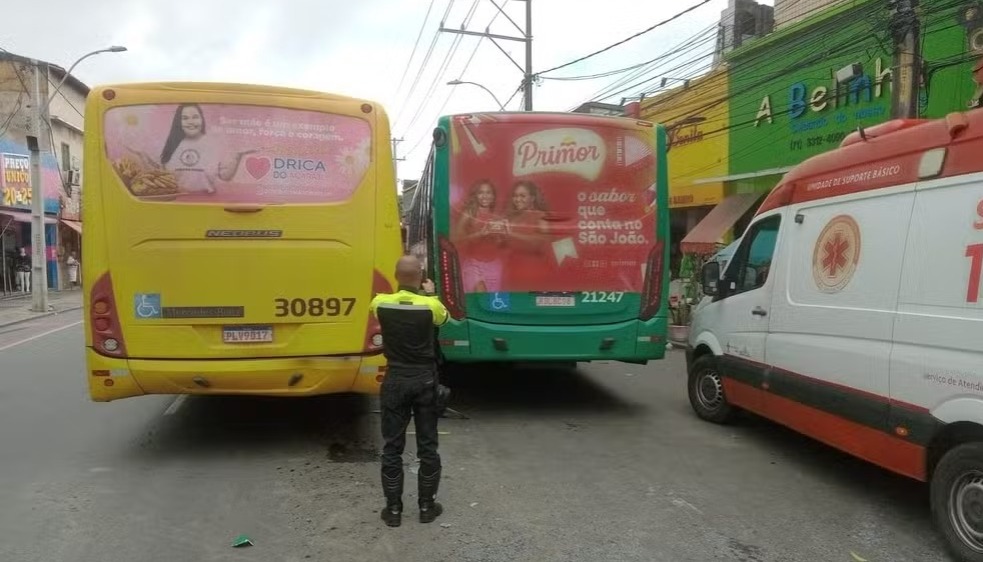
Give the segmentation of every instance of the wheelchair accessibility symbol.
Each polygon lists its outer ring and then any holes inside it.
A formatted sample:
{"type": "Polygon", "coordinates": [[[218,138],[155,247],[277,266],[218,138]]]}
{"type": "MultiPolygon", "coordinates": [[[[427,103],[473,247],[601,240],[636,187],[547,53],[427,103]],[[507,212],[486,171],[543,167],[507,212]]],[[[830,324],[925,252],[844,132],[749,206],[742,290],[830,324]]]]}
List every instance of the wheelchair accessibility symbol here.
{"type": "Polygon", "coordinates": [[[137,318],[141,319],[162,318],[161,305],[161,298],[160,294],[136,294],[134,297],[134,313],[137,318]]]}
{"type": "Polygon", "coordinates": [[[510,309],[510,293],[497,293],[490,293],[490,307],[495,311],[504,311],[510,309]]]}

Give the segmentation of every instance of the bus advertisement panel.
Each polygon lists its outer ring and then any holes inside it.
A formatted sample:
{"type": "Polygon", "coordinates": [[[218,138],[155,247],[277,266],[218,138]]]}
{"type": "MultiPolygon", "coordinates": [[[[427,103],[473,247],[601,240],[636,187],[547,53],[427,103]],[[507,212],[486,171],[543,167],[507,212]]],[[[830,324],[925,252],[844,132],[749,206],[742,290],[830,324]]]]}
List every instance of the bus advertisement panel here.
{"type": "Polygon", "coordinates": [[[410,243],[417,252],[426,251],[453,319],[442,331],[445,355],[452,360],[590,360],[603,358],[639,361],[662,358],[665,352],[667,270],[663,267],[668,233],[663,128],[657,125],[628,119],[577,114],[497,113],[442,118],[426,174],[410,212],[418,216],[432,206],[432,243],[420,244],[420,234],[428,231],[426,219],[411,219],[410,243]]]}
{"type": "Polygon", "coordinates": [[[91,398],[102,401],[143,394],[179,394],[183,393],[301,395],[348,392],[377,393],[383,363],[379,330],[367,311],[372,296],[393,287],[392,268],[400,252],[400,232],[387,117],[379,107],[363,100],[285,89],[223,84],[140,84],[98,88],[87,99],[84,203],[88,230],[83,241],[88,373],[91,398]]]}
{"type": "Polygon", "coordinates": [[[121,180],[133,195],[142,200],[162,200],[187,203],[259,203],[263,204],[340,202],[348,199],[360,183],[370,164],[371,128],[369,122],[357,117],[275,107],[220,104],[152,104],[111,108],[105,115],[106,154],[121,180]]]}
{"type": "Polygon", "coordinates": [[[641,292],[645,262],[656,236],[655,223],[656,158],[651,129],[637,130],[606,127],[554,126],[537,122],[500,125],[458,117],[453,121],[455,143],[450,160],[450,197],[451,237],[461,262],[464,293],[550,291],[641,292]]]}

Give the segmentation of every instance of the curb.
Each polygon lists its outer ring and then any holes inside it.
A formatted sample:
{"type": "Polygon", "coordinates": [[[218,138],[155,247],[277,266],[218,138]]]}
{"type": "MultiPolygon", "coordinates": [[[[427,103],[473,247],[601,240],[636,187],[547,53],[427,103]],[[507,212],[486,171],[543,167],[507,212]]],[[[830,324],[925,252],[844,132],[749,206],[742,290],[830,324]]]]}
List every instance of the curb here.
{"type": "Polygon", "coordinates": [[[4,328],[36,320],[74,311],[80,310],[84,307],[80,305],[76,306],[72,306],[55,311],[51,311],[44,313],[40,313],[30,317],[18,320],[7,322],[0,322],[0,328],[4,328]]]}

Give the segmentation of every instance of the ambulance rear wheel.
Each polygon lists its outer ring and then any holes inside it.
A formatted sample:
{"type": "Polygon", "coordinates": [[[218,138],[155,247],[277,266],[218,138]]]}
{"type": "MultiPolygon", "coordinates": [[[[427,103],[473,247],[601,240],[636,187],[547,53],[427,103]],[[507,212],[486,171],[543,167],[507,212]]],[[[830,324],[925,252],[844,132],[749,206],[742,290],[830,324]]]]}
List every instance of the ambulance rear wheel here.
{"type": "Polygon", "coordinates": [[[974,442],[961,445],[947,452],[936,467],[931,480],[931,501],[932,515],[937,527],[945,539],[947,546],[955,559],[964,562],[983,562],[983,443],[974,442]]]}
{"type": "Polygon", "coordinates": [[[727,402],[721,377],[715,356],[705,355],[694,361],[688,377],[688,393],[691,406],[700,418],[714,423],[723,424],[732,420],[735,414],[735,408],[727,402]]]}

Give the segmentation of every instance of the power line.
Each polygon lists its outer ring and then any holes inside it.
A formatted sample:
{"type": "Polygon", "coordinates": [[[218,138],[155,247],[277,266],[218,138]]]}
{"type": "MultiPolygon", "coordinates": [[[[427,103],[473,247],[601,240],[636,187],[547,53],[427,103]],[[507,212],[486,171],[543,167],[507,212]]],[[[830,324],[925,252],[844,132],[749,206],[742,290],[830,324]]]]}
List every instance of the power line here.
{"type": "Polygon", "coordinates": [[[411,53],[397,87],[395,91],[398,94],[402,87],[420,42],[432,9],[436,0],[431,0],[413,47],[411,53]]]}
{"type": "MultiPolygon", "coordinates": [[[[459,79],[463,78],[475,57],[485,37],[481,37],[475,44],[473,49],[468,59],[459,73],[459,79]]],[[[438,118],[457,89],[450,89],[443,102],[437,112],[438,118]]],[[[407,152],[407,157],[411,154],[422,144],[423,140],[427,138],[427,133],[424,133],[414,144],[411,149],[407,152]]],[[[486,26],[486,28],[490,27],[496,20],[502,11],[498,11],[489,22],[486,26]]]]}
{"type": "MultiPolygon", "coordinates": [[[[810,39],[795,46],[794,52],[810,51],[815,55],[808,60],[816,59],[814,47],[824,44],[826,38],[820,33],[826,29],[837,29],[842,23],[835,19],[831,19],[821,23],[812,31],[814,35],[810,39]]],[[[646,108],[650,110],[675,101],[678,96],[683,96],[686,90],[681,90],[680,92],[667,94],[656,99],[646,108]]],[[[739,94],[730,90],[726,95],[698,109],[693,110],[689,113],[697,114],[730,99],[739,94]]],[[[767,49],[754,56],[741,61],[741,66],[752,65],[760,60],[774,55],[773,51],[767,49]]],[[[740,77],[745,81],[768,75],[765,81],[752,84],[749,88],[755,88],[771,80],[775,77],[772,72],[761,74],[740,77]]],[[[719,75],[713,80],[726,80],[731,81],[731,90],[738,85],[732,82],[733,71],[719,75]]],[[[860,13],[865,19],[880,6],[869,6],[865,12],[860,13]]],[[[823,53],[819,54],[820,60],[826,53],[842,48],[838,45],[827,47],[823,53]]],[[[805,63],[801,61],[779,72],[787,72],[805,63]]],[[[646,82],[642,82],[615,93],[616,95],[642,85],[646,82]]],[[[863,36],[860,41],[848,41],[843,42],[853,45],[871,38],[863,36]]]]}
{"type": "MultiPolygon", "coordinates": [[[[617,86],[613,84],[605,89],[594,94],[590,101],[597,101],[604,100],[643,86],[652,80],[651,78],[643,80],[621,90],[614,91],[619,87],[625,85],[632,79],[645,74],[647,70],[643,69],[638,71],[632,76],[625,77],[622,81],[616,82],[617,86]]],[[[824,29],[836,27],[840,22],[834,18],[816,24],[824,29]]],[[[746,60],[741,64],[749,64],[767,56],[774,55],[766,50],[751,58],[746,60]]],[[[705,29],[681,44],[678,48],[682,48],[698,39],[706,31],[705,29]]],[[[826,4],[812,9],[802,15],[807,16],[830,8],[826,4]]],[[[868,6],[864,15],[868,18],[880,8],[879,6],[868,6]]],[[[675,68],[661,71],[663,74],[676,71],[689,65],[687,62],[675,68]]],[[[697,60],[715,55],[715,51],[692,60],[697,60]]],[[[718,29],[723,26],[713,25],[708,29],[718,29]]],[[[825,38],[819,38],[815,43],[821,43],[825,38]]],[[[667,94],[670,98],[674,98],[676,94],[667,94]]],[[[815,29],[811,31],[815,34],[819,31],[815,29]]],[[[692,51],[696,46],[687,50],[692,51]]],[[[660,67],[656,65],[653,70],[660,67]]]]}
{"type": "MultiPolygon", "coordinates": [[[[662,54],[652,59],[645,61],[626,67],[589,75],[554,77],[540,77],[545,80],[568,81],[589,80],[607,77],[641,68],[650,65],[670,56],[678,51],[674,50],[662,54]]],[[[709,28],[692,37],[695,38],[707,35],[708,31],[713,31],[713,28],[709,28]]],[[[715,40],[715,37],[709,37],[710,40],[715,40]]]]}
{"type": "Polygon", "coordinates": [[[615,43],[596,51],[569,62],[536,73],[537,76],[570,66],[602,53],[652,31],[685,15],[704,5],[709,3],[714,0],[702,0],[701,2],[676,14],[669,18],[633,35],[615,43]]]}
{"type": "MultiPolygon", "coordinates": [[[[411,85],[409,90],[404,98],[406,101],[401,107],[393,123],[394,125],[400,121],[406,108],[406,103],[408,103],[412,96],[432,55],[434,49],[439,39],[440,35],[439,31],[435,31],[433,39],[423,60],[411,85]]],[[[449,14],[455,0],[450,0],[441,20],[441,26],[449,14]]]]}
{"type": "MultiPolygon", "coordinates": [[[[734,91],[734,88],[726,94],[704,105],[692,109],[686,112],[686,117],[682,116],[678,119],[684,119],[689,116],[698,115],[720,104],[758,88],[780,77],[797,68],[823,60],[826,56],[825,52],[816,53],[810,49],[808,45],[803,45],[800,50],[813,52],[811,56],[796,61],[782,68],[773,71],[745,77],[745,81],[740,84],[744,88],[734,91]],[[753,78],[753,82],[747,83],[753,78]]],[[[842,52],[846,49],[854,47],[867,41],[869,37],[854,37],[830,48],[842,52]]],[[[738,109],[751,106],[752,102],[746,102],[744,106],[739,106],[738,109]]],[[[735,107],[731,107],[730,113],[734,112],[735,107]]],[[[729,130],[728,126],[719,131],[729,130]]]]}
{"type": "Polygon", "coordinates": [[[24,92],[18,92],[18,97],[14,107],[0,127],[0,137],[5,135],[10,125],[23,107],[23,102],[24,92]]]}
{"type": "MultiPolygon", "coordinates": [[[[427,106],[428,106],[437,87],[442,80],[464,36],[459,35],[454,38],[450,49],[444,59],[428,89],[424,95],[420,106],[406,127],[407,131],[412,127],[422,115],[427,106]]],[[[468,26],[473,18],[480,0],[474,0],[462,24],[462,28],[468,26]]]]}
{"type": "MultiPolygon", "coordinates": [[[[677,72],[699,63],[704,60],[713,56],[711,52],[687,60],[676,66],[668,68],[657,67],[658,72],[649,72],[647,76],[638,81],[617,90],[611,87],[594,96],[591,101],[601,101],[612,98],[621,96],[630,92],[639,90],[645,87],[650,83],[659,78],[664,77],[669,74],[677,74],[677,72]]],[[[690,74],[672,76],[676,79],[691,79],[699,74],[699,72],[695,72],[690,74]]],[[[712,61],[704,66],[707,70],[713,67],[712,61]]]]}
{"type": "Polygon", "coordinates": [[[523,91],[524,81],[513,93],[510,97],[502,106],[507,107],[520,92],[523,91]]]}
{"type": "MultiPolygon", "coordinates": [[[[476,44],[469,58],[463,68],[459,76],[463,77],[464,74],[467,70],[477,53],[483,39],[479,39],[476,44]]],[[[441,114],[455,92],[455,89],[451,89],[441,105],[437,111],[438,116],[441,114]]],[[[407,157],[411,154],[422,144],[423,140],[427,138],[428,134],[425,132],[407,153],[407,157]]]]}
{"type": "Polygon", "coordinates": [[[676,60],[681,56],[698,48],[709,42],[715,41],[715,37],[703,37],[709,32],[714,30],[718,26],[714,25],[688,38],[657,58],[648,65],[637,70],[611,83],[592,94],[591,100],[596,100],[646,74],[662,68],[670,60],[676,60]]]}
{"type": "MultiPolygon", "coordinates": [[[[729,133],[734,130],[738,130],[755,126],[760,120],[758,117],[745,121],[734,123],[728,118],[714,121],[714,122],[727,121],[728,125],[720,128],[705,132],[703,136],[703,140],[711,139],[729,133]]],[[[749,154],[757,150],[765,143],[774,144],[775,139],[772,137],[764,137],[756,142],[741,148],[736,154],[729,154],[725,157],[729,159],[739,158],[744,155],[749,154]]],[[[849,91],[841,93],[837,92],[828,92],[822,97],[822,101],[827,101],[834,98],[851,95],[849,91]]],[[[784,110],[776,111],[772,112],[771,117],[789,114],[796,109],[790,107],[784,110]]],[[[691,171],[689,175],[694,175],[699,173],[704,170],[709,169],[713,165],[709,165],[701,169],[691,171]]],[[[789,138],[796,132],[791,131],[781,137],[783,140],[789,138]]],[[[752,104],[745,104],[746,107],[752,104]]]]}

